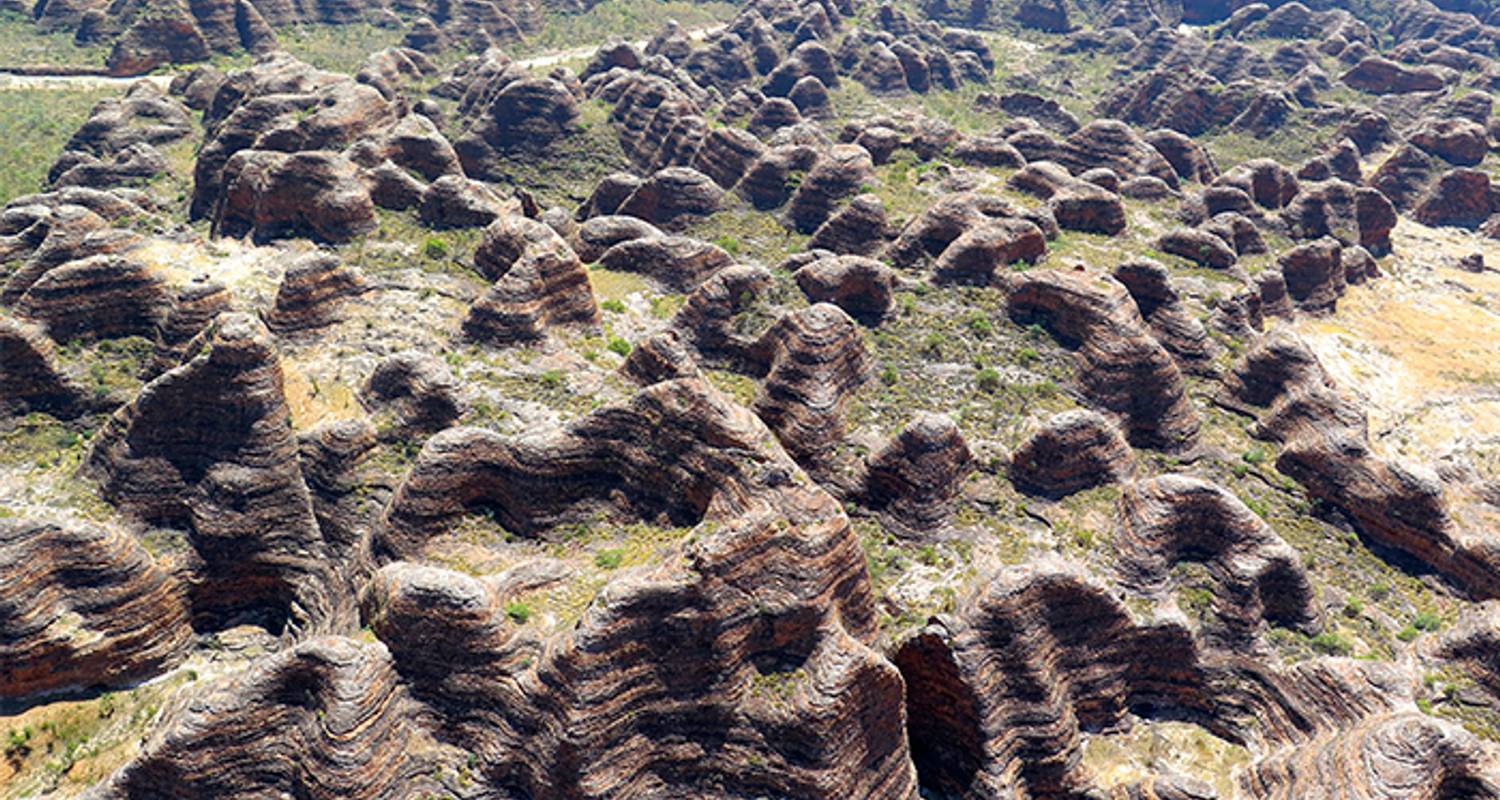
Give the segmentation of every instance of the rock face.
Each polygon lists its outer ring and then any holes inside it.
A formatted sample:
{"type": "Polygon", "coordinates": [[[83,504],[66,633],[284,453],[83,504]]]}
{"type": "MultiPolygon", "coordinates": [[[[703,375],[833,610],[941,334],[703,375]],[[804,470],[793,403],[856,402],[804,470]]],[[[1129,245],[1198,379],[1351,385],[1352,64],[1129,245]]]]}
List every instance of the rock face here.
{"type": "Polygon", "coordinates": [[[753,358],[763,366],[765,378],[752,408],[778,436],[789,453],[802,464],[814,468],[825,466],[844,435],[844,410],[851,396],[869,377],[870,364],[857,324],[838,307],[824,302],[784,315],[754,345],[753,358]]]}
{"type": "Polygon", "coordinates": [[[563,239],[547,225],[524,217],[512,216],[502,218],[489,227],[475,253],[475,264],[481,273],[496,280],[490,290],[473,305],[463,325],[466,335],[483,341],[504,344],[541,338],[550,327],[562,325],[592,325],[598,323],[599,313],[587,272],[582,263],[563,239]]]}
{"type": "Polygon", "coordinates": [[[298,259],[289,266],[278,289],[274,307],[268,315],[267,322],[272,329],[280,333],[318,328],[338,321],[342,318],[340,306],[341,301],[358,296],[367,290],[366,282],[358,271],[345,266],[337,256],[330,253],[313,253],[298,259]]]}
{"type": "Polygon", "coordinates": [[[1413,218],[1426,225],[1463,227],[1473,229],[1483,224],[1493,214],[1495,204],[1491,198],[1491,181],[1488,174],[1479,170],[1463,168],[1453,170],[1443,175],[1421,200],[1413,211],[1413,218]]]}
{"type": "Polygon", "coordinates": [[[1035,321],[1046,326],[1061,343],[1075,351],[1085,392],[1104,410],[1120,416],[1132,444],[1171,450],[1189,445],[1199,429],[1197,417],[1188,401],[1181,373],[1169,353],[1147,332],[1144,320],[1125,287],[1110,279],[1052,270],[1032,270],[1011,280],[1008,303],[1010,317],[1022,323],[1035,321]]]}
{"type": "Polygon", "coordinates": [[[66,263],[48,271],[31,284],[15,306],[18,315],[43,325],[54,339],[64,341],[81,336],[111,337],[153,333],[171,305],[162,278],[144,265],[129,258],[113,255],[101,255],[66,263]]]}
{"type": "Polygon", "coordinates": [[[435,742],[415,721],[421,708],[401,686],[389,652],[380,644],[364,645],[336,636],[315,639],[262,660],[247,672],[209,684],[193,704],[179,710],[161,736],[154,738],[137,758],[96,791],[99,798],[137,798],[170,793],[203,797],[248,798],[281,792],[287,787],[303,787],[296,796],[308,798],[369,798],[403,796],[407,791],[441,796],[435,742]],[[266,760],[259,754],[265,747],[288,753],[287,758],[266,760]],[[257,769],[225,768],[248,759],[259,765],[257,769]]]}
{"type": "Polygon", "coordinates": [[[248,235],[259,241],[302,235],[327,243],[346,242],[377,227],[374,204],[353,163],[337,153],[314,151],[289,154],[247,150],[232,157],[224,167],[225,194],[212,219],[214,235],[237,237],[248,235]]]}
{"type": "Polygon", "coordinates": [[[973,456],[956,424],[948,416],[928,414],[916,419],[869,459],[864,496],[869,504],[882,510],[899,529],[918,534],[940,529],[947,521],[963,481],[974,466],[973,456]]]}
{"type": "Polygon", "coordinates": [[[891,269],[880,262],[857,256],[836,256],[816,260],[797,270],[794,276],[798,286],[812,303],[828,302],[838,306],[855,319],[868,323],[877,323],[894,308],[893,288],[896,276],[891,269]]]}
{"type": "Polygon", "coordinates": [[[367,406],[390,413],[394,431],[404,435],[429,435],[452,425],[463,413],[466,405],[461,398],[457,381],[442,361],[419,351],[403,351],[384,360],[376,367],[363,388],[362,399],[367,406]]]}
{"type": "Polygon", "coordinates": [[[1489,151],[1489,139],[1484,127],[1474,121],[1460,118],[1434,121],[1429,121],[1408,137],[1410,143],[1430,154],[1443,159],[1454,166],[1471,167],[1478,165],[1489,151]]]}
{"type": "Polygon", "coordinates": [[[1278,265],[1285,281],[1287,292],[1300,309],[1312,311],[1331,311],[1346,288],[1346,279],[1342,258],[1342,249],[1336,240],[1326,237],[1319,241],[1299,246],[1282,254],[1278,259],[1278,265]]]}
{"type": "Polygon", "coordinates": [[[60,417],[69,417],[81,411],[82,391],[59,367],[54,345],[41,328],[0,314],[0,417],[17,416],[33,410],[46,411],[60,417]]]}
{"type": "Polygon", "coordinates": [[[390,549],[408,553],[469,503],[495,507],[502,525],[522,536],[547,538],[555,525],[573,518],[669,519],[697,527],[679,556],[691,571],[667,563],[615,584],[571,627],[542,647],[504,616],[505,590],[472,577],[394,563],[378,573],[364,604],[373,629],[391,650],[397,668],[447,732],[445,739],[480,755],[480,772],[501,789],[538,796],[602,797],[614,791],[613,767],[628,754],[663,792],[715,796],[821,793],[823,788],[856,796],[913,797],[917,788],[905,747],[900,675],[867,645],[874,636],[874,608],[859,546],[837,502],[806,479],[763,424],[697,379],[655,383],[625,406],[602,409],[556,433],[513,439],[474,429],[453,429],[431,439],[390,506],[390,549]],[[645,733],[669,722],[726,741],[744,741],[722,754],[694,754],[688,770],[672,742],[645,733]],[[578,695],[562,677],[587,673],[595,690],[578,695]],[[767,674],[784,676],[793,691],[764,695],[767,674]],[[744,770],[749,751],[767,760],[767,772],[744,770]]]}
{"type": "Polygon", "coordinates": [[[922,784],[959,797],[1054,796],[1084,789],[1088,783],[1079,764],[1080,726],[1106,726],[1135,706],[1188,710],[1203,706],[1200,669],[1189,631],[1171,622],[1137,625],[1122,603],[1079,571],[1051,562],[1012,569],[989,580],[959,619],[937,619],[903,645],[894,658],[907,684],[911,749],[922,784]]]}
{"type": "Polygon", "coordinates": [[[1495,792],[1492,760],[1478,740],[1464,729],[1415,712],[1370,718],[1347,732],[1319,738],[1303,746],[1256,763],[1242,780],[1248,791],[1263,797],[1296,796],[1319,791],[1330,769],[1344,774],[1355,769],[1349,790],[1374,796],[1395,794],[1427,799],[1440,798],[1448,787],[1473,786],[1477,797],[1491,796],[1495,792]]]}
{"type": "Polygon", "coordinates": [[[1152,334],[1177,360],[1184,371],[1196,373],[1212,372],[1210,361],[1218,350],[1201,321],[1191,313],[1171,280],[1167,267],[1153,261],[1141,260],[1123,263],[1113,271],[1112,276],[1125,286],[1148,325],[1152,334]]]}
{"type": "Polygon", "coordinates": [[[650,236],[620,242],[607,250],[599,257],[598,264],[609,269],[637,273],[649,278],[671,292],[690,292],[733,263],[733,257],[716,245],[686,236],[650,236]]]}
{"type": "Polygon", "coordinates": [[[313,516],[311,500],[299,467],[278,354],[264,325],[246,314],[222,314],[188,349],[184,363],[148,384],[135,401],[117,411],[94,439],[86,470],[97,477],[108,500],[152,523],[185,528],[197,557],[191,599],[195,620],[212,625],[247,613],[263,617],[272,629],[319,630],[348,618],[353,604],[336,589],[331,554],[313,516]]]}
{"type": "MultiPolygon", "coordinates": [[[[905,227],[886,251],[886,255],[897,267],[913,267],[925,260],[943,258],[950,246],[967,234],[1000,222],[1000,229],[972,235],[966,245],[949,258],[943,272],[952,279],[986,283],[998,267],[1020,260],[1033,260],[1046,251],[1045,231],[1029,218],[1030,227],[1011,225],[1021,221],[1021,212],[1005,200],[989,195],[956,193],[943,196],[905,227]]],[[[1052,234],[1056,235],[1056,221],[1052,222],[1052,234]]]]}
{"type": "Polygon", "coordinates": [[[1008,179],[1011,186],[1047,200],[1048,207],[1058,226],[1071,230],[1108,235],[1116,235],[1124,231],[1127,225],[1127,219],[1122,201],[1119,196],[1094,184],[1073,177],[1061,166],[1048,162],[1033,162],[1008,179]]]}
{"type": "Polygon", "coordinates": [[[1117,425],[1098,412],[1078,410],[1057,414],[1029,436],[1012,455],[1007,474],[1020,491],[1051,498],[1060,498],[1094,486],[1125,480],[1133,470],[1133,456],[1117,425]]]}
{"type": "Polygon", "coordinates": [[[1276,469],[1302,484],[1311,495],[1345,511],[1362,534],[1382,544],[1410,554],[1481,599],[1500,597],[1500,550],[1484,537],[1464,530],[1446,510],[1442,485],[1434,478],[1378,457],[1369,449],[1364,413],[1329,388],[1332,383],[1315,357],[1300,342],[1286,335],[1275,335],[1247,354],[1228,384],[1231,397],[1249,406],[1263,408],[1257,435],[1283,442],[1276,469]]]}
{"type": "Polygon", "coordinates": [[[1185,258],[1201,266],[1214,269],[1228,269],[1237,262],[1237,254],[1224,240],[1204,230],[1186,229],[1176,229],[1165,234],[1157,240],[1157,248],[1163,252],[1185,258]]]}
{"type": "Polygon", "coordinates": [[[0,699],[15,700],[45,692],[124,686],[159,674],[185,655],[193,636],[184,586],[154,560],[131,535],[100,528],[12,519],[0,521],[0,582],[5,598],[0,604],[0,699]]]}
{"type": "Polygon", "coordinates": [[[1444,88],[1445,82],[1440,74],[1428,69],[1409,67],[1381,57],[1371,57],[1362,61],[1339,79],[1350,87],[1375,94],[1399,94],[1437,91],[1444,88]]]}
{"type": "Polygon", "coordinates": [[[233,298],[227,286],[204,276],[190,282],[179,291],[173,302],[172,307],[157,332],[153,362],[149,370],[149,377],[153,377],[178,365],[189,345],[218,315],[232,308],[233,298]]]}
{"type": "Polygon", "coordinates": [[[1179,561],[1204,562],[1215,585],[1213,610],[1219,628],[1210,631],[1210,640],[1228,648],[1251,647],[1268,622],[1292,628],[1304,628],[1315,618],[1313,589],[1297,552],[1283,541],[1264,521],[1227,490],[1207,482],[1174,474],[1127,486],[1120,499],[1122,527],[1117,539],[1122,553],[1121,567],[1127,583],[1149,596],[1161,597],[1170,589],[1172,567],[1179,561]]]}
{"type": "Polygon", "coordinates": [[[985,222],[964,232],[943,249],[934,266],[934,277],[937,281],[979,285],[987,285],[994,281],[997,271],[1007,265],[1036,260],[1045,250],[1045,236],[1035,224],[1026,220],[1002,218],[985,222]]]}

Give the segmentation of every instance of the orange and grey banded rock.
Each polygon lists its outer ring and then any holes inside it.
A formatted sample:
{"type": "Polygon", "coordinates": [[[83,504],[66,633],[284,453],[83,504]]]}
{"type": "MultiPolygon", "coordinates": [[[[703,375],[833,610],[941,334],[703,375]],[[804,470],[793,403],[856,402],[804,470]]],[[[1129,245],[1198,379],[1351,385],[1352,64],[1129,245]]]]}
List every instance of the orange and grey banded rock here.
{"type": "MultiPolygon", "coordinates": [[[[897,267],[912,267],[925,258],[938,259],[956,241],[968,233],[993,221],[1010,221],[1026,218],[1018,207],[997,196],[969,193],[953,193],[942,196],[905,227],[886,251],[886,255],[897,267]]],[[[1033,240],[1014,250],[1007,262],[1038,257],[1046,243],[1033,240]]],[[[1048,232],[1037,225],[1044,236],[1048,232]]],[[[1052,233],[1056,234],[1056,226],[1053,222],[1052,233]]],[[[987,254],[995,255],[993,247],[987,254]]],[[[952,271],[973,271],[957,269],[952,271]]]]}
{"type": "Polygon", "coordinates": [[[857,256],[834,256],[816,260],[798,269],[794,275],[795,282],[812,303],[829,302],[840,307],[852,317],[868,324],[876,324],[890,313],[894,306],[893,293],[896,277],[891,268],[873,259],[857,256]]]}
{"type": "Polygon", "coordinates": [[[220,314],[230,310],[233,305],[233,297],[228,286],[205,275],[197,277],[179,290],[169,311],[157,331],[155,353],[148,377],[153,377],[178,365],[191,341],[200,333],[220,314]]]}
{"type": "Polygon", "coordinates": [[[844,411],[850,399],[869,377],[871,365],[858,325],[843,311],[830,303],[820,303],[785,315],[754,345],[754,357],[765,366],[765,378],[752,408],[777,434],[788,451],[803,465],[825,466],[845,434],[844,411]]]}
{"type": "Polygon", "coordinates": [[[1114,269],[1112,276],[1126,287],[1153,335],[1177,360],[1184,372],[1207,373],[1213,370],[1211,361],[1220,351],[1200,320],[1190,312],[1173,283],[1166,267],[1154,261],[1140,260],[1124,263],[1114,269]]]}
{"type": "Polygon", "coordinates": [[[1339,800],[1362,798],[1402,798],[1406,800],[1438,800],[1458,796],[1483,800],[1500,797],[1500,771],[1491,746],[1458,725],[1414,711],[1377,716],[1259,760],[1241,774],[1240,785],[1247,795],[1254,798],[1293,798],[1315,796],[1339,800]]]}
{"type": "Polygon", "coordinates": [[[680,331],[674,328],[670,328],[637,344],[621,364],[619,372],[638,384],[644,386],[668,380],[701,376],[698,366],[699,355],[688,345],[680,331]]]}
{"type": "Polygon", "coordinates": [[[1044,323],[1059,341],[1076,352],[1084,391],[1094,403],[1122,419],[1128,440],[1137,445],[1169,450],[1187,448],[1195,439],[1200,423],[1188,399],[1182,375],[1174,359],[1150,333],[1133,299],[1121,283],[1105,277],[1053,270],[1033,270],[1009,279],[1009,313],[1014,320],[1044,323]]]}
{"type": "Polygon", "coordinates": [[[348,564],[344,565],[349,573],[358,576],[369,572],[370,540],[380,515],[379,504],[368,501],[367,495],[372,486],[368,461],[380,441],[376,426],[365,416],[326,422],[298,436],[299,458],[305,481],[311,493],[314,513],[324,537],[348,564]]]}
{"type": "Polygon", "coordinates": [[[193,637],[185,588],[169,566],[159,565],[133,536],[113,529],[73,523],[64,524],[25,519],[0,520],[0,699],[15,700],[39,694],[122,686],[158,675],[186,655],[193,637]]]}
{"type": "Polygon", "coordinates": [[[792,796],[915,797],[915,778],[905,748],[900,676],[868,646],[875,634],[874,605],[859,545],[839,504],[809,481],[756,416],[696,379],[654,383],[626,405],[602,408],[556,434],[511,438],[473,429],[453,429],[431,439],[390,506],[391,552],[410,552],[466,505],[481,503],[498,510],[501,524],[523,536],[550,538],[551,528],[574,517],[665,520],[695,528],[661,565],[621,575],[605,587],[576,624],[541,639],[505,616],[508,592],[503,583],[405,563],[388,564],[376,577],[363,603],[373,631],[391,648],[398,668],[456,743],[480,755],[483,779],[492,790],[547,798],[644,797],[664,793],[711,797],[792,796]],[[689,743],[707,737],[727,744],[709,753],[689,743]],[[664,727],[695,732],[690,739],[656,734],[664,727]],[[784,690],[767,691],[771,681],[785,681],[784,690]]]}
{"type": "Polygon", "coordinates": [[[82,411],[83,391],[60,367],[53,342],[40,327],[0,313],[0,416],[18,415],[33,411],[45,411],[59,417],[71,417],[82,411]]]}
{"type": "Polygon", "coordinates": [[[636,273],[650,279],[670,292],[692,292],[715,274],[734,263],[733,257],[720,246],[687,236],[666,235],[629,239],[615,244],[599,256],[598,264],[610,269],[636,273]]]}
{"type": "Polygon", "coordinates": [[[1046,243],[1043,231],[1034,223],[1023,219],[999,218],[985,221],[967,230],[945,248],[935,263],[933,274],[936,281],[986,286],[994,281],[996,273],[1007,266],[1021,262],[1034,262],[1045,253],[1046,243]]]}
{"type": "Polygon", "coordinates": [[[195,619],[218,623],[248,611],[266,615],[274,627],[288,625],[295,631],[319,630],[350,617],[354,601],[334,589],[336,566],[314,518],[310,496],[300,469],[278,352],[265,325],[245,313],[221,314],[188,348],[183,363],[147,384],[134,401],[115,412],[95,437],[84,469],[99,480],[106,499],[147,522],[185,529],[197,557],[191,597],[195,619]]]}
{"type": "Polygon", "coordinates": [[[1209,641],[1228,648],[1252,647],[1267,623],[1295,629],[1307,627],[1315,618],[1313,589],[1299,554],[1232,493],[1214,484],[1180,475],[1167,475],[1126,485],[1121,495],[1121,527],[1116,539],[1123,578],[1133,589],[1160,599],[1171,589],[1172,568],[1180,561],[1203,562],[1215,585],[1213,611],[1222,630],[1208,630],[1209,641]]]}
{"type": "Polygon", "coordinates": [[[1124,480],[1134,471],[1134,460],[1129,446],[1116,424],[1103,414],[1086,410],[1073,410],[1054,415],[1027,438],[1012,454],[1007,475],[1022,492],[1052,498],[1060,498],[1095,486],[1124,480]]]}
{"type": "Polygon", "coordinates": [[[1476,681],[1493,695],[1500,697],[1500,601],[1491,600],[1466,610],[1461,614],[1456,626],[1444,634],[1437,650],[1443,658],[1459,663],[1476,681]]]}
{"type": "Polygon", "coordinates": [[[807,245],[809,250],[827,250],[839,254],[867,256],[875,256],[894,235],[884,205],[876,194],[860,194],[836,212],[815,230],[807,245]]]}
{"type": "Polygon", "coordinates": [[[906,681],[911,751],[923,786],[959,798],[1067,796],[1087,791],[1093,783],[1080,763],[1082,728],[1108,728],[1135,708],[1202,715],[1212,711],[1205,676],[1190,632],[1179,622],[1136,623],[1122,601],[1077,568],[1049,561],[1008,569],[992,577],[955,618],[938,617],[903,645],[893,658],[906,681]]]}
{"type": "Polygon", "coordinates": [[[132,232],[110,227],[103,217],[81,206],[64,206],[48,214],[45,237],[30,250],[30,254],[16,271],[9,276],[0,294],[0,303],[13,306],[39,280],[48,272],[64,264],[96,256],[125,254],[142,242],[141,236],[132,232]]]}
{"type": "Polygon", "coordinates": [[[476,268],[495,281],[486,294],[475,302],[463,324],[465,334],[474,339],[501,344],[541,339],[551,327],[566,325],[595,325],[599,319],[599,312],[587,271],[575,253],[557,233],[544,223],[512,215],[499,219],[488,228],[475,254],[476,268]]]}
{"type": "Polygon", "coordinates": [[[870,154],[858,145],[836,145],[823,154],[808,172],[790,201],[789,216],[794,228],[803,233],[811,234],[831,217],[840,201],[859,192],[862,185],[869,181],[874,175],[870,154]]]}
{"type": "Polygon", "coordinates": [[[752,352],[757,342],[756,336],[741,331],[736,322],[742,315],[752,311],[775,284],[774,276],[764,267],[745,265],[733,265],[718,271],[688,295],[681,309],[674,315],[672,326],[701,356],[710,360],[745,365],[753,360],[752,352]]]}
{"type": "Polygon", "coordinates": [[[1226,387],[1234,399],[1261,410],[1256,435],[1284,443],[1275,465],[1279,471],[1300,483],[1311,495],[1343,510],[1366,537],[1414,556],[1480,600],[1500,597],[1500,546],[1484,533],[1466,530],[1448,511],[1442,483],[1434,476],[1379,457],[1370,449],[1364,411],[1332,388],[1332,381],[1307,347],[1289,335],[1275,335],[1248,352],[1226,387]]]}
{"type": "Polygon", "coordinates": [[[381,361],[365,383],[360,397],[367,407],[392,414],[395,432],[404,435],[410,434],[427,435],[449,427],[465,412],[466,405],[460,394],[459,384],[445,363],[433,355],[414,350],[399,352],[381,361]]]}
{"type": "Polygon", "coordinates": [[[259,660],[240,674],[230,675],[198,688],[167,717],[165,727],[148,739],[139,755],[88,795],[93,800],[132,800],[167,796],[185,798],[240,798],[289,797],[298,800],[325,800],[363,798],[456,797],[439,778],[443,752],[421,722],[421,709],[405,688],[385,646],[323,636],[259,660]]]}
{"type": "Polygon", "coordinates": [[[228,160],[223,169],[224,192],[214,208],[212,232],[215,236],[250,237],[257,241],[302,236],[329,243],[344,243],[377,227],[374,203],[357,167],[339,152],[309,150],[290,154],[260,150],[241,150],[228,160]]]}
{"type": "Polygon", "coordinates": [[[603,254],[615,245],[629,240],[662,236],[662,231],[647,221],[635,217],[620,215],[606,215],[592,217],[582,222],[570,240],[580,259],[587,263],[597,262],[603,254]]]}
{"type": "Polygon", "coordinates": [[[346,312],[340,306],[347,301],[364,293],[368,288],[363,276],[356,268],[345,265],[339,257],[331,253],[317,252],[298,258],[288,266],[279,285],[273,307],[267,315],[267,325],[279,334],[323,327],[341,320],[346,312]]]}
{"type": "Polygon", "coordinates": [[[864,489],[865,501],[882,512],[900,528],[918,534],[939,529],[947,523],[965,479],[973,469],[975,459],[957,425],[947,415],[927,414],[916,419],[869,458],[864,489]]]}
{"type": "Polygon", "coordinates": [[[43,325],[54,339],[61,341],[84,336],[105,338],[132,335],[153,335],[170,307],[170,297],[160,274],[138,261],[117,255],[101,255],[66,263],[48,271],[31,284],[15,305],[17,314],[43,325]]]}

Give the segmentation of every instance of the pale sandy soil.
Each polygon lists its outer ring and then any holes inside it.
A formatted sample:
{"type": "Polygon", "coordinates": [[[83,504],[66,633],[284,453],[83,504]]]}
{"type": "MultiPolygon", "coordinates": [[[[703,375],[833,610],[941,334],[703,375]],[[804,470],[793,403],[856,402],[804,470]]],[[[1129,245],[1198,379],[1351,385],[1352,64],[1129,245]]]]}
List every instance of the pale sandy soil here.
{"type": "Polygon", "coordinates": [[[1470,273],[1455,268],[1458,257],[1482,251],[1489,265],[1500,267],[1500,243],[1466,231],[1430,228],[1403,219],[1394,233],[1395,255],[1382,261],[1386,274],[1379,280],[1349,289],[1334,315],[1322,318],[1300,318],[1291,326],[1316,352],[1340,386],[1368,403],[1371,443],[1381,455],[1414,463],[1433,464],[1446,456],[1471,456],[1500,445],[1500,272],[1470,273]]]}

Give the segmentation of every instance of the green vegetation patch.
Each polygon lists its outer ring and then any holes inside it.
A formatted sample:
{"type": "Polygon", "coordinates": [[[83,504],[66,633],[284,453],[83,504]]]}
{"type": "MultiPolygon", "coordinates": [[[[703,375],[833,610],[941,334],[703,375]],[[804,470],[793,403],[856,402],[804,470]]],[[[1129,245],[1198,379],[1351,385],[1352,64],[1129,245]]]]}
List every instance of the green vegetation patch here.
{"type": "Polygon", "coordinates": [[[102,99],[117,95],[111,88],[0,88],[0,207],[19,196],[42,191],[49,168],[62,153],[65,145],[74,133],[88,118],[93,107],[102,99]]]}

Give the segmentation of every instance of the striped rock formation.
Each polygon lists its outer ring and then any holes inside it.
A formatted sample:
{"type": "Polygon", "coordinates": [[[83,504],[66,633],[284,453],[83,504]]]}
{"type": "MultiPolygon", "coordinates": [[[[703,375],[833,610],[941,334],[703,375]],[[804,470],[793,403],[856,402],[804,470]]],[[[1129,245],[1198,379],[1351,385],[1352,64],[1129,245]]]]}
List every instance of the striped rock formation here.
{"type": "Polygon", "coordinates": [[[197,277],[179,290],[169,311],[157,331],[153,361],[147,377],[153,377],[178,365],[191,341],[200,333],[220,314],[231,310],[234,298],[226,285],[205,275],[197,277]]]}
{"type": "Polygon", "coordinates": [[[30,411],[45,411],[59,417],[70,417],[82,410],[83,390],[59,367],[55,345],[40,328],[6,315],[0,315],[0,416],[21,415],[30,411]]]}
{"type": "Polygon", "coordinates": [[[1220,351],[1200,320],[1190,312],[1170,278],[1170,274],[1166,267],[1154,261],[1142,260],[1128,262],[1116,267],[1111,275],[1126,287],[1153,335],[1177,360],[1183,371],[1198,374],[1213,372],[1212,359],[1220,351]]]}
{"type": "Polygon", "coordinates": [[[482,503],[495,510],[502,525],[524,537],[550,538],[553,526],[571,519],[667,520],[695,527],[662,565],[621,575],[605,587],[576,625],[541,639],[505,616],[510,591],[503,583],[398,562],[381,569],[365,598],[365,614],[419,698],[431,708],[452,741],[479,754],[484,785],[495,793],[539,798],[820,796],[914,798],[917,786],[904,746],[900,676],[868,646],[875,634],[874,605],[859,545],[837,501],[811,483],[756,417],[695,378],[652,384],[626,405],[600,409],[556,434],[509,439],[469,428],[446,431],[430,441],[390,505],[389,550],[407,554],[466,505],[482,503]]]}
{"type": "Polygon", "coordinates": [[[1090,789],[1091,780],[1079,763],[1080,727],[1107,728],[1132,711],[1158,710],[1205,713],[1212,706],[1191,633],[1178,622],[1136,623],[1122,602],[1078,569],[1052,561],[1009,569],[990,580],[958,619],[938,618],[901,647],[894,657],[907,685],[909,738],[921,785],[957,798],[1070,796],[1090,789]]]}
{"type": "Polygon", "coordinates": [[[115,255],[102,255],[65,263],[48,271],[31,284],[16,303],[16,313],[45,327],[52,338],[63,341],[83,336],[103,338],[132,335],[153,335],[170,308],[171,300],[161,275],[138,261],[115,255]]]}
{"type": "Polygon", "coordinates": [[[1292,628],[1308,628],[1315,617],[1314,592],[1298,553],[1234,495],[1213,483],[1178,475],[1165,475],[1154,479],[1126,485],[1120,499],[1120,529],[1116,537],[1123,579],[1130,587],[1151,597],[1164,598],[1172,587],[1172,568],[1181,560],[1204,563],[1215,586],[1213,611],[1219,626],[1206,632],[1209,643],[1231,648],[1253,647],[1267,623],[1292,628]]]}
{"type": "Polygon", "coordinates": [[[1364,412],[1348,398],[1337,393],[1317,358],[1289,333],[1270,336],[1246,354],[1226,385],[1229,399],[1260,415],[1256,435],[1284,443],[1276,463],[1277,470],[1299,482],[1311,495],[1345,511],[1363,535],[1415,557],[1480,600],[1500,597],[1500,544],[1484,532],[1467,530],[1447,511],[1442,484],[1436,477],[1378,457],[1370,450],[1364,412]]]}
{"type": "Polygon", "coordinates": [[[1009,278],[1009,315],[1018,322],[1037,322],[1046,326],[1063,345],[1075,351],[1084,392],[1099,407],[1121,418],[1128,439],[1135,445],[1175,451],[1191,445],[1200,424],[1187,396],[1182,375],[1172,356],[1152,337],[1133,299],[1122,284],[1106,277],[1053,270],[1034,270],[1009,278]]]}
{"type": "Polygon", "coordinates": [[[169,568],[158,564],[133,536],[112,529],[23,519],[0,520],[0,700],[15,700],[38,694],[125,686],[161,673],[185,656],[193,638],[185,588],[169,568]]]}
{"type": "Polygon", "coordinates": [[[974,467],[974,457],[956,424],[946,415],[927,414],[917,418],[868,459],[864,496],[865,502],[881,510],[898,529],[918,534],[940,529],[947,523],[965,479],[974,467]]]}
{"type": "Polygon", "coordinates": [[[385,646],[323,636],[265,658],[244,671],[201,687],[146,743],[140,755],[87,795],[93,800],[131,800],[167,796],[186,798],[235,798],[294,797],[298,800],[323,800],[367,798],[456,797],[438,777],[443,764],[440,748],[419,722],[421,707],[410,698],[385,646]]]}
{"type": "Polygon", "coordinates": [[[315,631],[350,620],[354,602],[337,586],[337,564],[318,527],[301,470],[285,397],[279,356],[267,329],[253,317],[239,312],[220,315],[187,350],[184,362],[146,385],[134,401],[118,410],[95,436],[84,470],[99,481],[105,497],[123,510],[152,523],[185,529],[196,556],[191,600],[195,619],[217,625],[245,613],[260,615],[272,630],[315,631]]]}
{"type": "Polygon", "coordinates": [[[279,285],[273,307],[266,316],[267,325],[273,330],[282,334],[327,326],[341,320],[346,312],[340,307],[346,301],[364,294],[369,288],[358,268],[346,266],[339,257],[331,253],[315,252],[298,258],[288,266],[279,285]]]}
{"type": "Polygon", "coordinates": [[[1252,798],[1290,798],[1315,796],[1338,800],[1361,798],[1404,798],[1410,800],[1436,800],[1459,797],[1487,800],[1500,796],[1500,771],[1492,749],[1462,727],[1415,711],[1370,718],[1356,725],[1258,761],[1240,779],[1242,788],[1252,798]]]}
{"type": "Polygon", "coordinates": [[[784,447],[806,468],[828,467],[834,448],[844,440],[844,412],[848,401],[869,377],[871,366],[858,325],[836,305],[821,303],[786,314],[759,339],[753,349],[755,359],[764,365],[764,380],[752,408],[779,437],[784,447]]]}
{"type": "Polygon", "coordinates": [[[397,353],[380,362],[364,385],[361,394],[363,404],[379,414],[389,414],[393,433],[400,435],[429,435],[453,424],[465,411],[466,405],[460,396],[459,384],[447,366],[439,359],[429,354],[414,350],[397,353]]]}
{"type": "Polygon", "coordinates": [[[596,325],[599,320],[599,313],[587,272],[578,257],[562,238],[547,225],[527,218],[513,215],[501,217],[487,229],[475,254],[476,269],[495,281],[486,294],[475,302],[463,324],[465,334],[472,338],[501,345],[542,338],[551,327],[566,325],[596,325]]]}
{"type": "Polygon", "coordinates": [[[1054,415],[1029,436],[1012,454],[1008,470],[1009,478],[1018,489],[1029,494],[1053,498],[1061,498],[1095,486],[1124,480],[1134,471],[1134,459],[1129,446],[1115,423],[1101,413],[1085,410],[1073,410],[1054,415]]]}

